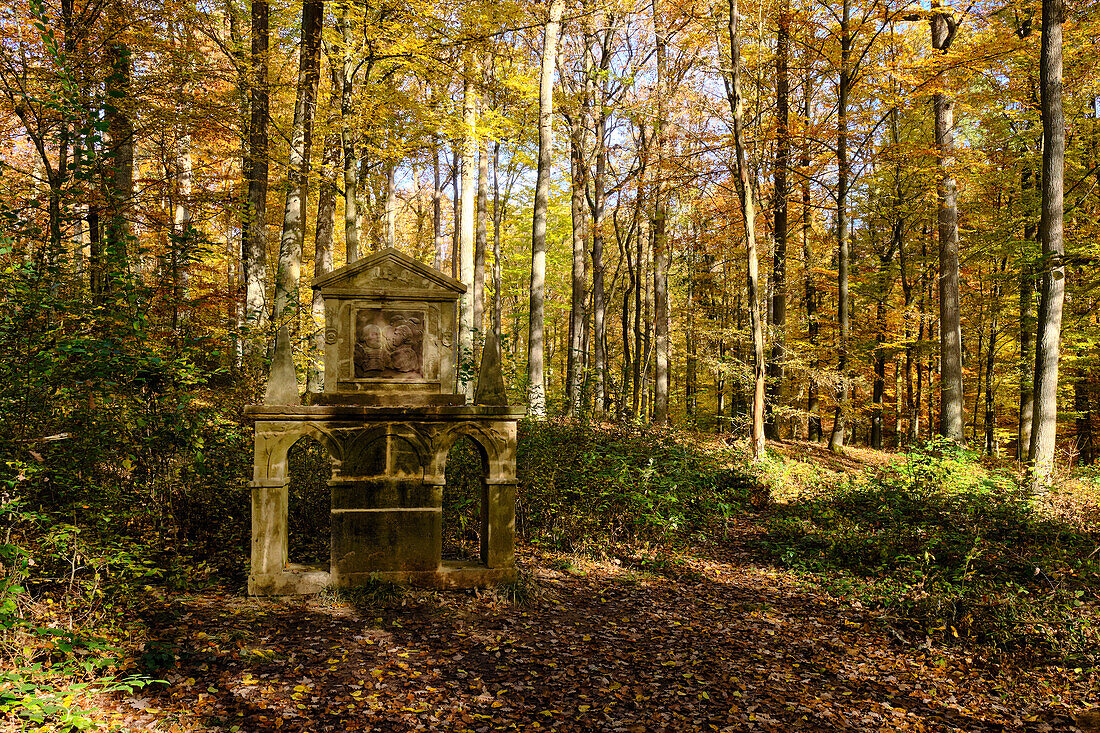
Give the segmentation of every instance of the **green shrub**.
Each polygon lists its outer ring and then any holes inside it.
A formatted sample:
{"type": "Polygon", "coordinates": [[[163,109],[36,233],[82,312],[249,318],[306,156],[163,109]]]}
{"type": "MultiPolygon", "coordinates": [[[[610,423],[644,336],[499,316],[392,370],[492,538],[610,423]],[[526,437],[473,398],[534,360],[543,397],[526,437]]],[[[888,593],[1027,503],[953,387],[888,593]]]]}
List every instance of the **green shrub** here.
{"type": "Polygon", "coordinates": [[[730,469],[725,456],[691,443],[689,436],[633,425],[606,427],[574,422],[546,422],[524,421],[520,426],[518,456],[517,530],[524,538],[567,552],[618,542],[645,540],[685,541],[737,512],[749,499],[751,484],[741,473],[730,469]]]}
{"type": "Polygon", "coordinates": [[[850,578],[843,592],[883,606],[896,620],[946,638],[969,637],[1001,648],[1040,647],[1077,659],[1096,655],[1095,613],[1100,583],[1100,560],[1095,552],[1100,534],[1083,532],[1040,513],[1027,493],[1009,477],[986,470],[971,456],[950,444],[934,442],[907,455],[905,462],[776,510],[767,520],[767,535],[761,544],[774,560],[793,568],[840,578],[850,578]]]}

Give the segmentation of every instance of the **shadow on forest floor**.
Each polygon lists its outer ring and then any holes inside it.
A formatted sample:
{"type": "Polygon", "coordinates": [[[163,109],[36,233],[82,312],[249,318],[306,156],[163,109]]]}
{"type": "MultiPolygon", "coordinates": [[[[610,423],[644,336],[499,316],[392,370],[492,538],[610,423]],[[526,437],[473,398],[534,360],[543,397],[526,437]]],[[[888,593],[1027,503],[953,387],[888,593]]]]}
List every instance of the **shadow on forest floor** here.
{"type": "Polygon", "coordinates": [[[754,564],[735,549],[717,548],[706,557],[685,557],[676,578],[612,562],[525,560],[539,587],[539,599],[529,607],[511,605],[495,593],[407,591],[378,606],[354,608],[336,599],[251,599],[228,593],[177,596],[157,605],[146,619],[163,665],[152,672],[168,684],[111,702],[118,721],[133,729],[256,731],[559,730],[563,731],[756,730],[1074,731],[1073,714],[1099,703],[1096,674],[1054,669],[1026,669],[984,660],[964,650],[932,648],[890,632],[868,612],[813,593],[789,574],[754,564]]]}

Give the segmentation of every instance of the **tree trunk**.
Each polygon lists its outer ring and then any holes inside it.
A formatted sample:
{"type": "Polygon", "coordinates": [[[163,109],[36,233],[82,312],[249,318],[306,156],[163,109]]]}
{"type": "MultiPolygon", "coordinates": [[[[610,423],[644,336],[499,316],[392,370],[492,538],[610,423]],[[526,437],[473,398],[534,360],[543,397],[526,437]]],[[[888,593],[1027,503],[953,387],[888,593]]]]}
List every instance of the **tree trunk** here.
{"type": "Polygon", "coordinates": [[[986,454],[991,456],[997,454],[996,427],[996,406],[994,390],[995,384],[993,375],[995,364],[996,347],[1000,328],[1001,291],[1002,287],[1001,283],[1007,264],[1007,257],[1001,263],[998,275],[993,284],[993,298],[991,308],[991,321],[986,363],[985,380],[985,394],[984,441],[986,454]]]}
{"type": "Polygon", "coordinates": [[[266,219],[269,165],[268,160],[269,90],[268,72],[269,28],[269,0],[251,0],[251,63],[249,148],[244,175],[248,183],[248,209],[245,218],[245,235],[244,270],[246,286],[244,325],[254,330],[262,329],[266,315],[267,244],[266,219]]]}
{"type": "MultiPolygon", "coordinates": [[[[339,129],[339,111],[336,105],[339,94],[339,75],[334,68],[331,76],[332,90],[329,96],[325,122],[327,132],[324,139],[319,175],[318,207],[315,236],[314,278],[332,272],[334,266],[334,238],[341,145],[339,129]]],[[[307,392],[323,392],[324,382],[325,318],[323,300],[319,291],[314,289],[311,304],[311,333],[310,356],[307,372],[307,392]]]]}
{"type": "Polygon", "coordinates": [[[1074,410],[1077,414],[1075,421],[1076,448],[1079,465],[1093,465],[1095,458],[1095,448],[1092,429],[1092,407],[1093,403],[1090,393],[1090,370],[1083,366],[1078,368],[1074,384],[1074,410]]]}
{"type": "Polygon", "coordinates": [[[585,196],[587,188],[587,178],[583,159],[584,151],[584,131],[580,123],[580,115],[574,115],[571,121],[570,144],[571,184],[570,208],[572,236],[571,303],[569,325],[569,352],[567,356],[567,379],[566,384],[567,414],[577,416],[581,413],[582,387],[585,365],[584,338],[588,323],[586,309],[587,293],[585,213],[585,196]]]}
{"type": "Polygon", "coordinates": [[[460,301],[459,318],[459,375],[460,391],[465,393],[468,400],[473,398],[475,364],[474,359],[474,258],[476,219],[477,177],[477,145],[476,134],[477,112],[477,93],[474,87],[474,81],[480,74],[475,60],[467,58],[463,88],[463,135],[461,165],[461,224],[459,246],[460,279],[467,289],[460,301]]]}
{"type": "Polygon", "coordinates": [[[655,22],[657,115],[654,121],[654,137],[657,148],[657,161],[654,191],[654,213],[652,225],[653,250],[654,339],[656,348],[653,411],[653,422],[661,426],[669,422],[669,361],[670,353],[668,297],[669,240],[667,230],[667,205],[664,181],[666,171],[667,141],[666,107],[668,94],[667,43],[666,31],[658,21],[658,0],[652,0],[652,9],[655,22]]]}
{"type": "Polygon", "coordinates": [[[546,416],[546,398],[544,372],[544,301],[547,216],[552,155],[553,76],[557,52],[558,35],[565,4],[564,0],[551,0],[547,22],[545,26],[540,74],[539,119],[539,152],[532,226],[532,257],[530,287],[528,356],[528,411],[533,418],[541,418],[546,416]]]}
{"type": "Polygon", "coordinates": [[[494,143],[493,166],[493,227],[494,231],[493,244],[493,267],[492,271],[493,291],[493,300],[492,315],[493,330],[499,340],[502,334],[502,294],[501,231],[504,212],[500,197],[499,173],[500,153],[500,144],[499,140],[494,143]]]}
{"type": "Polygon", "coordinates": [[[591,210],[592,232],[592,297],[593,319],[593,390],[594,412],[599,417],[604,416],[610,403],[606,374],[608,359],[606,353],[607,342],[606,329],[606,306],[604,252],[605,243],[604,230],[604,218],[605,208],[604,193],[606,169],[606,140],[607,104],[601,104],[601,110],[597,118],[595,134],[596,154],[596,169],[593,177],[591,210]]]}
{"type": "Polygon", "coordinates": [[[353,27],[348,17],[349,3],[339,3],[336,18],[336,24],[341,36],[343,47],[340,81],[341,138],[343,158],[344,204],[344,223],[346,254],[346,262],[350,264],[358,260],[361,254],[359,238],[359,219],[357,207],[358,185],[356,162],[354,107],[354,76],[358,65],[354,51],[356,44],[353,39],[353,27]]]}
{"type": "MultiPolygon", "coordinates": [[[[940,431],[943,436],[961,445],[965,443],[962,347],[959,290],[959,245],[956,182],[952,169],[954,165],[953,109],[954,101],[942,90],[933,95],[937,156],[940,173],[937,183],[939,246],[939,318],[940,322],[941,398],[940,431]]],[[[931,31],[933,48],[942,53],[947,53],[955,34],[955,22],[950,15],[942,10],[939,2],[932,2],[931,31]]]]}
{"type": "Polygon", "coordinates": [[[302,37],[295,106],[291,132],[287,190],[285,202],[272,321],[281,325],[285,313],[292,333],[297,330],[300,309],[299,294],[300,275],[308,196],[313,124],[320,67],[321,38],[324,8],[323,0],[303,0],[302,37]]]}
{"type": "MultiPolygon", "coordinates": [[[[1019,283],[1019,338],[1020,348],[1019,371],[1019,412],[1016,459],[1022,462],[1027,460],[1031,440],[1034,393],[1034,368],[1035,358],[1034,347],[1035,317],[1034,268],[1026,254],[1021,259],[1019,283]]],[[[1029,242],[1035,237],[1037,230],[1029,217],[1024,227],[1024,241],[1029,242]]],[[[1030,189],[1031,173],[1030,167],[1025,167],[1022,177],[1021,186],[1022,192],[1030,189]]]]}
{"type": "MultiPolygon", "coordinates": [[[[112,288],[114,281],[129,269],[127,261],[127,247],[132,234],[130,218],[132,213],[134,161],[134,130],[130,112],[132,68],[130,49],[120,38],[126,22],[121,11],[112,6],[108,19],[115,33],[106,50],[106,63],[110,71],[106,83],[107,100],[106,113],[110,143],[107,153],[110,176],[106,186],[107,217],[104,240],[105,269],[108,290],[112,288]]],[[[51,218],[59,218],[60,212],[51,212],[51,218]]]]}
{"type": "Polygon", "coordinates": [[[775,413],[776,409],[781,406],[786,353],[786,266],[788,235],[788,200],[789,194],[788,169],[790,161],[789,106],[789,82],[788,71],[790,40],[790,0],[783,0],[778,9],[777,23],[776,82],[777,131],[774,179],[774,242],[771,309],[772,317],[772,347],[767,368],[769,397],[766,402],[767,408],[765,426],[767,437],[778,441],[781,436],[775,413]]]}
{"type": "Polygon", "coordinates": [[[443,271],[445,254],[445,244],[442,209],[441,167],[439,159],[440,152],[439,139],[437,135],[433,140],[432,158],[433,162],[433,266],[436,270],[443,271]]]}
{"type": "Polygon", "coordinates": [[[837,213],[838,267],[838,372],[840,383],[836,391],[836,402],[835,417],[829,443],[830,450],[836,452],[842,451],[845,443],[846,417],[849,388],[848,345],[850,325],[849,320],[849,250],[847,214],[846,210],[849,181],[849,164],[847,152],[847,106],[851,83],[850,61],[852,45],[850,31],[850,0],[843,0],[843,13],[841,25],[841,63],[838,96],[837,156],[838,164],[837,213]]]}
{"type": "Polygon", "coordinates": [[[385,248],[397,248],[397,211],[398,205],[396,191],[396,163],[391,160],[386,162],[385,169],[385,195],[383,209],[384,219],[383,242],[385,248]]]}
{"type": "Polygon", "coordinates": [[[1043,0],[1040,72],[1041,105],[1043,122],[1042,195],[1040,230],[1043,259],[1043,276],[1036,345],[1035,386],[1032,433],[1029,454],[1031,484],[1034,490],[1045,490],[1052,481],[1056,443],[1058,366],[1065,285],[1063,226],[1063,195],[1065,131],[1062,103],[1062,38],[1063,0],[1043,0]]]}
{"type": "Polygon", "coordinates": [[[475,331],[475,363],[480,364],[481,354],[481,344],[484,340],[485,288],[485,274],[486,252],[488,241],[488,178],[489,158],[487,141],[483,140],[478,151],[478,169],[476,210],[476,229],[473,271],[473,327],[475,331]]]}
{"type": "Polygon", "coordinates": [[[802,205],[801,218],[801,231],[805,284],[804,296],[807,325],[807,338],[810,352],[809,356],[807,392],[807,441],[818,442],[822,441],[822,431],[816,375],[820,365],[818,350],[819,324],[817,313],[818,298],[813,268],[813,256],[810,240],[812,221],[810,189],[810,142],[808,126],[811,112],[811,79],[808,68],[804,82],[803,119],[800,166],[802,179],[801,183],[802,205]]]}
{"type": "Polygon", "coordinates": [[[758,287],[758,261],[755,232],[755,216],[749,167],[746,158],[743,124],[743,100],[740,75],[740,40],[738,30],[738,0],[729,0],[729,15],[728,32],[730,41],[731,71],[727,92],[733,118],[737,169],[737,190],[740,201],[747,246],[747,269],[746,274],[747,296],[753,345],[753,360],[754,388],[750,418],[751,430],[751,443],[754,460],[763,459],[765,447],[764,421],[765,381],[765,343],[760,311],[758,287]]]}

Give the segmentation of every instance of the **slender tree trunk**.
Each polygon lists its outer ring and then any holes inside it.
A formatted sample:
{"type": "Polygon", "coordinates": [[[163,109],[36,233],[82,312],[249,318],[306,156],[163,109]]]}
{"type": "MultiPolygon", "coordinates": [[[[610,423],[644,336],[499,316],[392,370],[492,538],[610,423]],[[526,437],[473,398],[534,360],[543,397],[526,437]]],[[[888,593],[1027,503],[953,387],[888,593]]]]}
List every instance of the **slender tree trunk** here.
{"type": "Polygon", "coordinates": [[[593,388],[594,412],[599,417],[604,416],[610,403],[606,371],[608,366],[606,324],[606,305],[604,251],[605,244],[604,227],[604,215],[605,209],[604,192],[606,168],[606,138],[607,104],[601,104],[601,111],[597,119],[595,139],[596,149],[596,165],[592,188],[592,296],[593,318],[593,388]]]}
{"type": "Polygon", "coordinates": [[[451,276],[460,279],[460,247],[462,223],[462,198],[461,194],[462,180],[460,154],[457,141],[452,141],[452,214],[453,219],[451,257],[451,276]]]}
{"type": "Polygon", "coordinates": [[[845,443],[846,417],[850,381],[848,347],[850,325],[849,320],[849,280],[848,276],[849,258],[848,224],[846,207],[849,182],[849,164],[847,152],[848,133],[847,112],[848,98],[851,85],[851,72],[850,61],[852,46],[850,31],[850,0],[843,0],[843,13],[841,25],[841,62],[838,96],[837,158],[838,162],[837,211],[838,265],[838,370],[840,383],[836,391],[836,406],[834,422],[829,443],[830,450],[837,452],[842,451],[845,443]]]}
{"type": "Polygon", "coordinates": [[[398,206],[396,190],[396,164],[392,160],[386,162],[385,169],[384,227],[383,238],[384,246],[388,248],[397,248],[397,210],[398,206]]]}
{"type": "MultiPolygon", "coordinates": [[[[879,450],[883,448],[884,409],[886,366],[887,357],[885,345],[886,340],[887,292],[883,283],[883,290],[876,299],[876,320],[875,339],[876,345],[873,358],[873,370],[871,430],[869,439],[870,447],[879,450]]],[[[880,275],[883,281],[888,275],[889,261],[882,261],[880,275]]]]}
{"type": "Polygon", "coordinates": [[[588,184],[583,160],[584,150],[584,132],[579,115],[573,116],[570,137],[571,191],[570,203],[572,238],[571,303],[569,325],[569,352],[567,356],[567,380],[566,385],[567,415],[579,415],[581,411],[582,387],[585,365],[584,339],[588,324],[586,311],[587,293],[585,211],[584,201],[588,184]]]}
{"type": "Polygon", "coordinates": [[[299,288],[308,194],[313,125],[320,68],[320,55],[324,5],[323,0],[303,0],[302,37],[295,106],[291,133],[287,192],[285,202],[272,321],[281,324],[285,312],[293,333],[297,328],[300,307],[299,288]]]}
{"type": "MultiPolygon", "coordinates": [[[[109,23],[115,32],[106,49],[106,64],[110,71],[106,82],[107,102],[106,113],[110,142],[108,150],[110,176],[107,185],[107,217],[104,240],[107,282],[110,289],[118,277],[129,270],[127,247],[132,234],[130,219],[134,194],[133,178],[134,168],[134,130],[129,107],[132,103],[131,93],[132,65],[130,49],[121,39],[126,20],[118,6],[112,5],[109,15],[109,23]]],[[[51,211],[51,219],[59,220],[60,211],[51,211]]],[[[54,246],[56,251],[60,243],[59,237],[54,246]]]]}
{"type": "Polygon", "coordinates": [[[1093,465],[1095,458],[1095,448],[1092,427],[1093,400],[1090,393],[1090,371],[1084,367],[1079,367],[1074,382],[1074,410],[1077,414],[1075,420],[1076,449],[1080,465],[1093,465]]]}
{"type": "Polygon", "coordinates": [[[477,93],[474,87],[475,81],[480,75],[477,63],[472,57],[466,61],[463,91],[463,135],[461,165],[461,224],[459,246],[460,278],[468,291],[461,297],[459,314],[460,326],[460,390],[472,400],[474,385],[474,310],[475,286],[474,282],[477,181],[477,130],[477,93]]]}
{"type": "MultiPolygon", "coordinates": [[[[1032,428],[1032,416],[1034,396],[1034,373],[1035,355],[1034,350],[1035,316],[1034,269],[1026,254],[1021,259],[1019,283],[1019,338],[1020,348],[1019,371],[1019,411],[1016,458],[1020,461],[1026,461],[1030,445],[1032,428]]],[[[1036,236],[1037,230],[1029,217],[1024,227],[1024,242],[1029,242],[1036,236]]],[[[1024,169],[1021,188],[1026,192],[1030,187],[1031,175],[1030,166],[1024,169]]]]}
{"type": "Polygon", "coordinates": [[[493,292],[492,320],[494,333],[500,339],[502,331],[502,298],[501,231],[504,212],[500,196],[499,170],[500,158],[500,144],[499,140],[494,143],[493,164],[493,266],[492,270],[493,292]]]}
{"type": "Polygon", "coordinates": [[[788,236],[788,201],[789,193],[788,170],[790,162],[789,103],[789,77],[788,73],[790,38],[790,0],[783,0],[778,9],[777,25],[776,79],[777,134],[774,179],[774,241],[771,312],[772,334],[772,347],[767,367],[769,397],[766,404],[765,432],[770,439],[778,440],[782,437],[775,417],[775,411],[782,399],[786,352],[786,315],[787,305],[786,282],[786,267],[788,236]]]}
{"type": "Polygon", "coordinates": [[[541,418],[546,416],[546,399],[543,355],[544,345],[544,300],[547,220],[552,153],[553,78],[561,19],[565,4],[564,0],[551,0],[547,22],[545,26],[540,74],[539,119],[539,153],[532,227],[532,258],[530,290],[528,356],[528,410],[532,417],[541,418]]]}
{"type": "Polygon", "coordinates": [[[652,0],[656,51],[657,113],[654,123],[654,137],[657,149],[657,164],[655,174],[654,199],[654,213],[652,225],[653,245],[653,269],[655,368],[653,411],[653,422],[661,426],[669,422],[669,361],[670,353],[668,297],[667,291],[670,248],[667,230],[667,212],[666,187],[664,183],[668,155],[666,108],[668,97],[667,40],[663,24],[659,21],[658,0],[652,0]]]}
{"type": "Polygon", "coordinates": [[[488,242],[488,180],[489,158],[487,141],[482,140],[478,154],[478,162],[476,229],[473,270],[473,324],[478,337],[475,352],[475,362],[480,364],[481,354],[480,344],[484,341],[485,303],[485,275],[486,253],[488,242]]]}
{"type": "Polygon", "coordinates": [[[811,79],[807,65],[807,74],[804,80],[803,113],[800,167],[802,179],[801,183],[802,209],[801,233],[805,282],[804,301],[807,325],[807,338],[810,349],[807,390],[807,441],[819,442],[823,439],[816,375],[820,367],[820,359],[818,350],[819,326],[817,313],[818,297],[813,268],[814,262],[810,239],[812,220],[809,178],[810,174],[810,139],[808,129],[811,110],[811,79]]]}
{"type": "MultiPolygon", "coordinates": [[[[962,347],[959,293],[959,245],[956,183],[952,169],[954,165],[954,127],[953,116],[954,100],[944,91],[937,91],[933,97],[937,155],[940,172],[937,184],[938,193],[939,263],[941,396],[940,433],[961,445],[965,443],[962,347]]],[[[955,34],[955,22],[948,13],[942,10],[939,1],[932,2],[931,30],[933,47],[942,53],[947,53],[955,34]]]]}
{"type": "MultiPolygon", "coordinates": [[[[913,374],[915,350],[917,346],[913,340],[913,306],[915,298],[913,282],[910,278],[908,260],[908,249],[901,231],[902,225],[900,215],[896,215],[893,226],[898,243],[899,269],[904,297],[904,309],[903,313],[905,350],[904,357],[905,412],[909,418],[904,439],[899,429],[897,438],[900,448],[901,442],[909,443],[916,440],[919,421],[919,411],[915,408],[913,374]]],[[[895,170],[895,206],[901,207],[901,167],[900,162],[895,170]]],[[[899,387],[898,395],[899,413],[901,402],[901,392],[899,387]]]]}
{"type": "Polygon", "coordinates": [[[1002,287],[1001,283],[1007,264],[1007,259],[1002,259],[998,275],[993,284],[993,298],[991,306],[991,320],[985,372],[985,416],[984,420],[985,448],[986,454],[991,456],[997,454],[996,427],[996,410],[994,373],[996,349],[1000,326],[1001,294],[1002,287]]]}
{"type": "Polygon", "coordinates": [[[1033,413],[1034,419],[1029,454],[1031,484],[1035,491],[1046,490],[1052,480],[1056,442],[1058,366],[1065,285],[1063,226],[1063,204],[1065,129],[1062,102],[1062,40],[1063,0],[1043,0],[1040,75],[1041,104],[1043,121],[1042,198],[1040,229],[1043,258],[1043,275],[1036,344],[1035,389],[1033,413]]]}
{"type": "MultiPolygon", "coordinates": [[[[332,272],[334,266],[334,238],[341,145],[339,129],[339,111],[336,105],[339,94],[339,78],[337,73],[332,74],[333,85],[326,114],[326,130],[319,172],[318,208],[315,235],[314,278],[332,272]]],[[[311,303],[311,340],[309,365],[307,371],[307,392],[323,392],[324,383],[325,317],[323,300],[319,290],[314,290],[311,303]]]]}
{"type": "Polygon", "coordinates": [[[636,358],[632,356],[631,341],[631,304],[638,285],[632,253],[631,237],[638,235],[637,219],[624,240],[620,235],[615,238],[620,249],[620,258],[626,262],[626,284],[622,293],[622,305],[620,317],[620,325],[623,352],[619,404],[619,420],[624,421],[629,417],[628,395],[632,394],[632,375],[636,358]]]}
{"type": "Polygon", "coordinates": [[[729,0],[729,16],[728,31],[731,49],[731,70],[727,93],[734,121],[734,137],[737,167],[737,189],[740,201],[747,245],[747,271],[746,275],[747,295],[753,346],[754,389],[750,416],[752,453],[755,460],[763,458],[765,447],[764,422],[765,381],[765,344],[759,304],[758,261],[755,230],[755,215],[749,167],[746,158],[743,124],[743,99],[741,86],[740,45],[737,0],[729,0]]]}
{"type": "Polygon", "coordinates": [[[336,22],[343,44],[340,97],[341,127],[341,138],[343,157],[344,206],[344,223],[346,254],[346,262],[350,264],[358,260],[361,254],[359,238],[359,217],[357,208],[358,188],[354,111],[354,77],[357,65],[352,21],[348,19],[349,3],[340,2],[336,15],[336,22]]]}
{"type": "Polygon", "coordinates": [[[244,272],[246,284],[245,309],[245,326],[255,330],[261,330],[266,319],[267,246],[266,218],[269,168],[268,160],[269,90],[268,72],[269,28],[269,0],[251,0],[251,62],[249,148],[245,177],[248,183],[248,209],[245,218],[245,233],[244,272]]]}
{"type": "MultiPolygon", "coordinates": [[[[632,414],[637,421],[643,419],[644,408],[642,406],[642,372],[645,361],[643,355],[643,328],[647,329],[649,325],[643,325],[642,318],[643,301],[646,301],[649,285],[645,275],[644,252],[649,236],[648,224],[642,215],[643,176],[639,176],[634,212],[635,220],[637,224],[635,268],[635,283],[633,328],[634,332],[634,361],[632,375],[632,414]]],[[[640,165],[643,175],[646,162],[644,154],[640,165]]],[[[643,133],[642,153],[646,152],[643,133]]]]}
{"type": "Polygon", "coordinates": [[[433,162],[433,267],[437,270],[442,271],[444,266],[445,248],[445,243],[442,210],[441,168],[439,158],[440,152],[439,139],[437,135],[433,140],[432,158],[433,162]]]}

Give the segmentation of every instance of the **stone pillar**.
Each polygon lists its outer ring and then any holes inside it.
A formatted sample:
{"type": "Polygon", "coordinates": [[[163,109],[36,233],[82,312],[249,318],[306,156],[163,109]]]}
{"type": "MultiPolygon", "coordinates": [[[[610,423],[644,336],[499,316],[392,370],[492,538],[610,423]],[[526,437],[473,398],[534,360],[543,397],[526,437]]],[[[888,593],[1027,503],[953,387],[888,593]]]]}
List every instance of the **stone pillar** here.
{"type": "Polygon", "coordinates": [[[515,500],[516,483],[514,479],[486,479],[482,505],[484,528],[482,536],[482,562],[489,568],[509,567],[514,565],[515,500]]]}
{"type": "Polygon", "coordinates": [[[251,575],[256,577],[276,575],[282,572],[288,560],[287,537],[288,493],[288,479],[264,479],[252,480],[249,485],[251,489],[252,525],[251,557],[252,561],[251,575]]]}
{"type": "Polygon", "coordinates": [[[253,479],[250,483],[252,515],[251,568],[248,580],[248,592],[252,595],[286,595],[317,592],[329,582],[329,572],[288,562],[288,492],[287,451],[302,434],[301,426],[291,423],[268,423],[257,421],[255,433],[254,466],[253,479]]]}

